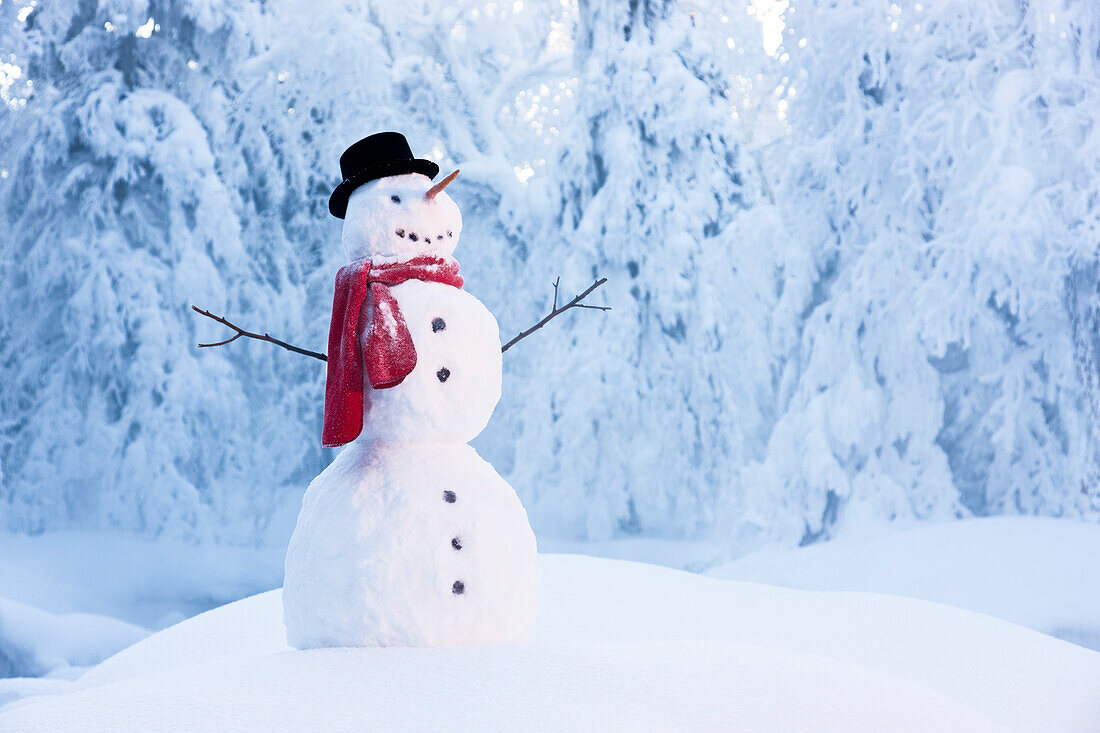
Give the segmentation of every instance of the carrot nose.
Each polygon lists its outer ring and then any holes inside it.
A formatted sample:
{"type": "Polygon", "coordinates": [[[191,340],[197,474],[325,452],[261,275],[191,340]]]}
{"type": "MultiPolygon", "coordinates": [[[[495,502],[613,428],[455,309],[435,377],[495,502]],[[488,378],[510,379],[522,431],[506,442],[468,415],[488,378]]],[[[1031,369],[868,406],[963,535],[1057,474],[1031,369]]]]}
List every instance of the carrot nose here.
{"type": "Polygon", "coordinates": [[[425,197],[426,201],[431,201],[451,183],[456,178],[460,171],[459,170],[455,170],[433,186],[426,192],[425,197]]]}

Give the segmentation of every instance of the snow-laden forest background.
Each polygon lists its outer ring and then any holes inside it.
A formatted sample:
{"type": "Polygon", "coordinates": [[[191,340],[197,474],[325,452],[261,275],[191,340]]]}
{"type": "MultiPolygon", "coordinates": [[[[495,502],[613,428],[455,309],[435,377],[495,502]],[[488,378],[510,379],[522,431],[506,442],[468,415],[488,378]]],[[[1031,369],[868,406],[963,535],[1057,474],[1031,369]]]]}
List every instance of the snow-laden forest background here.
{"type": "Polygon", "coordinates": [[[604,274],[610,313],[578,312],[558,320],[506,354],[504,397],[476,447],[517,489],[541,538],[587,541],[632,537],[707,540],[733,558],[763,546],[808,544],[885,522],[1012,514],[1100,519],[1100,11],[1091,0],[681,2],[554,0],[323,3],[291,1],[4,0],[0,19],[0,526],[20,536],[63,530],[106,530],[190,545],[284,547],[306,485],[334,456],[319,446],[324,370],[318,362],[256,342],[200,351],[195,343],[225,338],[220,328],[188,311],[191,302],[308,348],[325,348],[334,274],[340,265],[339,224],[326,210],[344,147],[368,133],[394,128],[407,134],[415,152],[463,172],[451,190],[466,220],[458,253],[469,288],[495,313],[506,338],[544,314],[556,276],[570,295],[604,274]]]}

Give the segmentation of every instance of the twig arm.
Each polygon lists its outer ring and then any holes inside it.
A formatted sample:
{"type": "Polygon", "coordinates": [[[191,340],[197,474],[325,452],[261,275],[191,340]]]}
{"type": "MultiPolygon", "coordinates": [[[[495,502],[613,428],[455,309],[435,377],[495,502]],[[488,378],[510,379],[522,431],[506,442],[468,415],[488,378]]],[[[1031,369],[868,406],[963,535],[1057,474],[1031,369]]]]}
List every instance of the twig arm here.
{"type": "Polygon", "coordinates": [[[272,337],[267,333],[260,334],[247,331],[241,328],[224,318],[192,305],[192,310],[202,315],[212,319],[236,332],[235,335],[226,340],[214,343],[206,343],[198,344],[198,348],[204,348],[220,346],[230,343],[243,336],[254,339],[271,343],[293,352],[318,359],[327,362],[327,356],[322,353],[306,350],[272,337]]]}
{"type": "MultiPolygon", "coordinates": [[[[560,277],[554,281],[554,295],[551,311],[537,323],[518,334],[501,347],[501,352],[505,352],[519,341],[545,326],[551,320],[572,308],[580,308],[604,311],[611,310],[610,306],[602,306],[590,305],[582,302],[588,295],[607,282],[607,278],[598,278],[588,288],[560,307],[558,305],[560,277]]],[[[306,350],[270,336],[267,332],[262,334],[247,331],[226,319],[211,312],[191,305],[192,310],[229,328],[236,332],[229,338],[218,342],[197,344],[200,349],[226,345],[238,339],[242,336],[274,344],[292,352],[315,358],[327,362],[327,356],[323,353],[306,350]]]]}
{"type": "Polygon", "coordinates": [[[542,319],[531,327],[521,332],[501,347],[502,354],[517,342],[530,335],[547,324],[550,320],[572,308],[582,308],[605,311],[611,310],[610,306],[597,306],[581,303],[588,295],[607,282],[607,278],[600,278],[595,281],[586,289],[560,308],[557,306],[560,277],[554,282],[554,299],[551,311],[542,319]]]}

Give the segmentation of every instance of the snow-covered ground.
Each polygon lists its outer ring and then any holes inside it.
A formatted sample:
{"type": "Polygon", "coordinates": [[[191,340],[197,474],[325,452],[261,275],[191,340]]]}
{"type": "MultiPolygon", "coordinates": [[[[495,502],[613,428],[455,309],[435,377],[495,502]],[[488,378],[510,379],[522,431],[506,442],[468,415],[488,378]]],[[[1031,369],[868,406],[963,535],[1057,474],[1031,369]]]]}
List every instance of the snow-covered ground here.
{"type": "Polygon", "coordinates": [[[29,536],[0,533],[0,596],[54,613],[82,612],[115,617],[150,629],[159,629],[195,614],[254,593],[281,586],[285,546],[259,549],[190,544],[166,540],[150,541],[117,533],[68,531],[29,536]]]}
{"type": "Polygon", "coordinates": [[[955,522],[884,528],[879,533],[815,544],[792,550],[764,550],[707,571],[713,577],[765,583],[808,590],[863,591],[892,594],[934,601],[985,613],[1100,651],[1100,525],[1041,517],[1004,516],[955,522]]]}
{"type": "Polygon", "coordinates": [[[112,654],[139,641],[149,633],[147,629],[105,616],[81,613],[54,614],[14,601],[0,599],[0,705],[25,696],[48,693],[66,689],[69,681],[79,678],[86,669],[112,654]]]}
{"type": "Polygon", "coordinates": [[[71,714],[102,722],[113,708],[133,717],[115,723],[149,728],[158,709],[172,711],[179,727],[234,727],[232,715],[301,722],[289,706],[311,692],[306,679],[330,680],[317,719],[339,727],[353,718],[473,729],[520,718],[536,728],[535,710],[548,721],[603,727],[678,727],[676,719],[704,728],[720,720],[752,730],[762,720],[781,721],[787,726],[907,729],[887,716],[909,712],[927,728],[949,729],[934,716],[961,722],[973,711],[1016,730],[1100,730],[1100,655],[985,616],[874,593],[908,596],[979,612],[1095,648],[1100,645],[1100,526],[1062,520],[1010,517],[902,527],[787,551],[765,550],[723,565],[719,545],[642,539],[595,543],[539,541],[543,552],[575,551],[708,571],[709,578],[645,564],[543,554],[543,588],[536,645],[428,650],[350,650],[288,654],[276,594],[265,593],[187,620],[132,646],[80,677],[83,670],[148,633],[229,601],[280,585],[282,549],[208,548],[90,533],[54,533],[32,538],[0,536],[0,675],[0,729],[42,726],[71,714]],[[171,689],[212,697],[207,711],[163,699],[171,689]],[[412,718],[399,705],[414,693],[421,702],[412,718]],[[807,589],[851,593],[808,593],[753,584],[807,589]],[[478,691],[485,686],[498,691],[490,700],[478,691]],[[247,706],[229,710],[235,696],[247,706]]]}
{"type": "Polygon", "coordinates": [[[934,603],[875,594],[807,592],[712,578],[645,564],[567,555],[542,556],[543,595],[534,644],[422,649],[340,649],[297,652],[286,648],[278,591],[261,594],[206,613],[147,638],[90,671],[65,694],[25,699],[0,710],[0,729],[28,730],[395,729],[818,730],[1095,731],[1100,722],[1100,654],[996,619],[934,603]]]}
{"type": "Polygon", "coordinates": [[[163,541],[151,542],[112,533],[86,532],[59,532],[30,537],[0,533],[0,705],[28,695],[50,693],[66,689],[84,670],[147,635],[203,611],[281,584],[283,549],[225,548],[163,541]]]}

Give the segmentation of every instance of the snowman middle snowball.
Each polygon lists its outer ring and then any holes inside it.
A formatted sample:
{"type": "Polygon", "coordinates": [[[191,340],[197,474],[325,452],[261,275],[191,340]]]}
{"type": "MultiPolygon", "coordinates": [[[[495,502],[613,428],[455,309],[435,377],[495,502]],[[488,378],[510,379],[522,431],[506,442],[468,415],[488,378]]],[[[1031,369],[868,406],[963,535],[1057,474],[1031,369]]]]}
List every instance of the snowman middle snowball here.
{"type": "MultiPolygon", "coordinates": [[[[476,297],[451,284],[414,277],[385,288],[415,348],[415,365],[397,384],[375,389],[363,368],[363,430],[308,487],[286,558],[283,598],[288,644],[298,649],[337,646],[422,646],[521,641],[531,638],[537,606],[538,574],[535,539],[519,499],[507,482],[467,444],[485,427],[501,394],[501,347],[496,320],[476,297]]],[[[434,258],[449,262],[462,229],[458,206],[425,174],[386,175],[357,186],[347,200],[342,242],[349,262],[384,267],[434,258]]],[[[367,335],[379,311],[374,289],[363,302],[355,335],[359,350],[367,349],[367,335]]]]}

